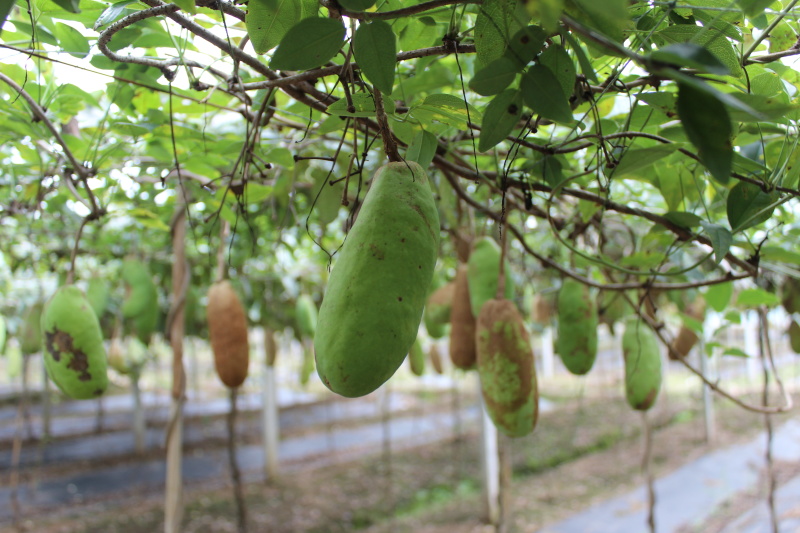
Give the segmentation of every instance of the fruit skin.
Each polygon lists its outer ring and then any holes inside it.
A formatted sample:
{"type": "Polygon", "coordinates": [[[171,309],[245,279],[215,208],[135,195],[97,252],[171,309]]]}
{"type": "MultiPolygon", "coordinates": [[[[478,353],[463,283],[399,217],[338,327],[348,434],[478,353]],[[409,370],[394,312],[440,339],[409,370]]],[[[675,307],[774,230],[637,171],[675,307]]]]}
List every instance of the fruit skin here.
{"type": "Polygon", "coordinates": [[[7,335],[6,324],[4,317],[0,315],[0,356],[4,353],[5,344],[7,335]]]}
{"type": "Polygon", "coordinates": [[[624,294],[618,291],[600,291],[597,296],[598,318],[600,324],[605,324],[612,335],[615,335],[615,325],[632,312],[632,309],[625,298],[624,294]]]}
{"type": "Polygon", "coordinates": [[[127,324],[130,328],[144,344],[148,344],[156,328],[159,317],[158,296],[158,291],[146,264],[136,259],[128,259],[123,262],[122,271],[122,277],[127,287],[126,298],[122,306],[122,313],[124,318],[128,319],[127,324]]]}
{"type": "Polygon", "coordinates": [[[87,299],[99,320],[103,315],[108,306],[110,295],[110,291],[108,281],[95,277],[90,279],[87,286],[86,295],[87,299]]]}
{"type": "Polygon", "coordinates": [[[74,285],[61,286],[46,304],[41,317],[41,327],[43,338],[45,366],[48,374],[55,384],[68,396],[75,399],[83,399],[96,398],[104,393],[108,385],[106,352],[103,343],[103,337],[97,316],[83,292],[74,285]]]}
{"type": "Polygon", "coordinates": [[[436,339],[444,337],[447,333],[447,325],[449,324],[454,290],[455,286],[453,282],[449,282],[436,290],[430,295],[426,304],[424,312],[424,321],[427,331],[432,338],[436,339]]]}
{"type": "Polygon", "coordinates": [[[388,164],[378,169],[355,222],[341,250],[339,259],[334,265],[319,313],[317,329],[314,341],[318,374],[327,387],[342,396],[351,397],[363,396],[375,390],[393,375],[405,358],[417,335],[437,256],[439,239],[439,217],[428,180],[423,169],[414,162],[397,162],[388,164]]]}
{"type": "Polygon", "coordinates": [[[441,375],[444,372],[442,359],[440,354],[439,349],[436,343],[431,343],[429,350],[429,357],[432,365],[436,373],[441,375]]]}
{"type": "Polygon", "coordinates": [[[451,313],[451,324],[449,348],[450,359],[457,368],[467,370],[474,368],[477,358],[475,337],[476,325],[476,320],[472,312],[469,295],[469,290],[467,278],[467,265],[461,264],[457,269],[451,313]]]}
{"type": "Polygon", "coordinates": [[[487,411],[496,427],[505,434],[512,437],[519,437],[529,434],[535,427],[538,416],[538,389],[533,354],[528,333],[524,325],[523,319],[513,302],[505,299],[491,299],[484,304],[477,321],[477,363],[483,397],[487,411]]]}
{"type": "Polygon", "coordinates": [[[413,374],[417,376],[422,376],[425,371],[425,356],[419,338],[413,343],[408,355],[408,357],[410,368],[413,374]]]}
{"type": "Polygon", "coordinates": [[[315,368],[315,359],[313,351],[313,348],[304,343],[303,344],[303,356],[299,379],[301,386],[306,386],[308,383],[315,368]]]}
{"type": "Polygon", "coordinates": [[[790,324],[787,332],[789,336],[790,344],[791,347],[794,352],[800,354],[800,325],[793,319],[790,324]]]}
{"type": "Polygon", "coordinates": [[[42,350],[42,339],[41,320],[43,305],[41,302],[38,302],[27,308],[23,316],[23,320],[19,337],[20,348],[23,355],[27,355],[36,353],[42,350]]]}
{"type": "MultiPolygon", "coordinates": [[[[473,316],[478,316],[482,306],[485,302],[495,297],[497,291],[499,276],[499,268],[501,256],[501,249],[494,239],[484,236],[475,241],[468,263],[468,276],[470,303],[473,316]]],[[[513,297],[514,289],[507,262],[504,266],[506,279],[505,290],[505,298],[509,299],[513,297]]]]}
{"type": "MultiPolygon", "coordinates": [[[[671,349],[668,353],[670,359],[685,358],[689,353],[699,339],[695,331],[683,323],[671,346],[671,349]]],[[[698,299],[686,308],[686,313],[689,317],[702,322],[704,317],[705,311],[704,300],[698,299]]]]}
{"type": "Polygon", "coordinates": [[[658,340],[652,329],[640,318],[633,316],[627,319],[625,323],[625,331],[622,339],[623,353],[625,361],[625,380],[626,398],[630,406],[637,410],[647,410],[655,403],[661,386],[661,361],[658,340]]]}
{"type": "Polygon", "coordinates": [[[318,315],[317,307],[312,297],[306,294],[302,294],[297,298],[295,309],[295,316],[299,334],[303,337],[308,338],[313,338],[316,330],[318,315]]]}
{"type": "Polygon", "coordinates": [[[597,338],[598,316],[594,300],[590,297],[588,287],[576,280],[570,278],[564,281],[558,295],[558,336],[556,344],[556,349],[566,367],[572,374],[583,375],[589,372],[593,365],[597,354],[597,338]]]}
{"type": "Polygon", "coordinates": [[[221,381],[228,387],[232,388],[240,386],[245,380],[248,374],[249,356],[248,329],[247,318],[244,307],[229,281],[223,280],[214,283],[210,288],[208,293],[207,316],[210,340],[214,356],[215,369],[221,381]]]}

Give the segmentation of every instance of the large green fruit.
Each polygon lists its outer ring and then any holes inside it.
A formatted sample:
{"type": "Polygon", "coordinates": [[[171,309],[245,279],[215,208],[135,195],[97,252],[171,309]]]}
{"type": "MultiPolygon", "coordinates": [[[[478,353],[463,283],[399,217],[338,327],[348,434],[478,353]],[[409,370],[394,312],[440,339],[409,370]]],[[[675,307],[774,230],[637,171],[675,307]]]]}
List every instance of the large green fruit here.
{"type": "Polygon", "coordinates": [[[20,348],[23,355],[27,355],[37,353],[42,350],[42,339],[41,320],[43,304],[40,301],[27,308],[24,313],[19,338],[20,348]]]}
{"type": "Polygon", "coordinates": [[[450,318],[455,282],[449,282],[436,290],[430,295],[427,301],[424,312],[424,321],[427,331],[432,338],[436,339],[444,337],[447,333],[447,327],[450,321],[450,318]]]}
{"type": "Polygon", "coordinates": [[[102,334],[97,316],[82,291],[72,284],[60,288],[47,303],[41,316],[41,326],[45,350],[44,355],[45,366],[48,374],[53,381],[66,395],[76,399],[86,399],[98,397],[104,393],[108,385],[106,352],[104,347],[102,334]]]}
{"type": "Polygon", "coordinates": [[[597,352],[597,336],[598,318],[595,303],[589,294],[588,287],[572,278],[564,280],[558,296],[558,334],[556,349],[567,369],[573,374],[580,375],[587,374],[594,364],[597,352]]]}
{"type": "Polygon", "coordinates": [[[409,352],[408,356],[410,368],[413,374],[417,376],[423,376],[425,369],[425,355],[420,342],[418,338],[416,339],[412,345],[411,349],[409,352]]]}
{"type": "MultiPolygon", "coordinates": [[[[468,263],[468,278],[470,301],[473,316],[479,316],[481,308],[485,302],[496,297],[499,279],[499,270],[501,255],[501,249],[492,237],[485,236],[475,241],[468,263]]],[[[505,265],[505,285],[504,294],[507,299],[513,298],[513,284],[507,261],[505,265]]]]}
{"type": "Polygon", "coordinates": [[[393,375],[405,358],[417,335],[438,252],[439,232],[439,217],[428,180],[422,167],[413,162],[394,162],[381,167],[375,175],[359,214],[341,250],[339,259],[334,265],[319,313],[317,329],[314,341],[318,374],[329,389],[346,397],[363,396],[375,390],[393,375]]]}
{"type": "Polygon", "coordinates": [[[123,262],[122,277],[127,287],[126,298],[122,306],[122,315],[127,319],[126,324],[127,328],[134,333],[144,344],[148,344],[152,335],[156,329],[159,317],[158,292],[147,265],[136,259],[128,259],[123,262]]]}
{"type": "Polygon", "coordinates": [[[626,320],[622,342],[625,362],[625,375],[626,397],[628,402],[635,410],[647,410],[653,405],[659,393],[661,382],[661,361],[658,340],[651,328],[638,317],[632,316],[626,320]]]}
{"type": "Polygon", "coordinates": [[[102,317],[108,306],[110,295],[109,283],[105,280],[97,277],[90,279],[87,286],[86,297],[99,320],[102,317]]]}
{"type": "Polygon", "coordinates": [[[298,331],[303,338],[313,338],[316,330],[318,314],[316,305],[312,297],[306,294],[302,294],[297,298],[295,309],[295,315],[298,331]]]}
{"type": "Polygon", "coordinates": [[[514,437],[527,435],[534,429],[538,416],[538,391],[533,354],[528,333],[525,328],[522,317],[512,301],[492,299],[484,304],[477,321],[477,363],[483,397],[487,411],[496,427],[505,434],[514,437]]]}

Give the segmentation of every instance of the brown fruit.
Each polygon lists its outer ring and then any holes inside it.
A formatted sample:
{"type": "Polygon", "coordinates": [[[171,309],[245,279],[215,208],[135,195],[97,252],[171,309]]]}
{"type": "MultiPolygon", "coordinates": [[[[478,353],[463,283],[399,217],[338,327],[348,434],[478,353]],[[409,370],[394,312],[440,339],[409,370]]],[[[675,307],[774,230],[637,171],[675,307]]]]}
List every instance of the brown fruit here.
{"type": "Polygon", "coordinates": [[[532,315],[532,319],[535,323],[543,325],[548,325],[551,323],[554,309],[553,300],[540,294],[535,294],[531,311],[532,315]]]}
{"type": "MultiPolygon", "coordinates": [[[[671,344],[671,350],[668,351],[668,355],[671,360],[675,360],[686,357],[699,339],[695,331],[684,324],[681,328],[671,344]]],[[[686,308],[686,314],[695,320],[702,321],[704,317],[705,308],[703,299],[699,298],[686,308]]]]}
{"type": "Polygon", "coordinates": [[[437,346],[436,343],[432,343],[429,350],[429,356],[432,365],[434,369],[437,374],[443,374],[443,366],[442,359],[437,346]]]}
{"type": "Polygon", "coordinates": [[[475,341],[476,321],[471,309],[467,276],[467,265],[460,264],[457,270],[451,311],[450,354],[451,360],[456,367],[465,370],[474,368],[476,361],[476,345],[475,341]]]}
{"type": "Polygon", "coordinates": [[[215,368],[220,379],[227,387],[235,388],[243,383],[248,374],[249,352],[247,319],[244,308],[236,292],[226,279],[213,284],[209,290],[208,297],[207,316],[210,340],[214,356],[215,368]]]}

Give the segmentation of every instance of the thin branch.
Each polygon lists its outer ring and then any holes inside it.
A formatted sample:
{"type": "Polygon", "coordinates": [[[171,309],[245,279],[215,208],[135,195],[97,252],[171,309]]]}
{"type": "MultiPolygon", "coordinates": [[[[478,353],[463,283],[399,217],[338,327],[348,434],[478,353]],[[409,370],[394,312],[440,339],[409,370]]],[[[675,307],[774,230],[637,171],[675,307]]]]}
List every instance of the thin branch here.
{"type": "Polygon", "coordinates": [[[66,157],[79,177],[84,180],[94,174],[92,170],[87,168],[77,160],[59,131],[47,116],[44,110],[33,97],[29,94],[19,85],[10,78],[4,74],[0,72],[0,80],[7,84],[14,90],[27,102],[36,118],[40,119],[55,137],[58,143],[62,148],[66,157]]]}
{"type": "MultiPolygon", "coordinates": [[[[284,87],[292,85],[298,82],[311,81],[324,77],[338,75],[341,73],[341,65],[331,65],[324,67],[310,70],[297,74],[259,82],[243,83],[242,88],[247,91],[273,87],[284,87]]],[[[452,46],[438,46],[403,52],[397,54],[397,62],[424,57],[438,55],[444,56],[454,52],[461,53],[475,53],[475,46],[470,44],[459,44],[454,51],[452,46]]],[[[360,69],[357,63],[351,62],[351,68],[356,69],[360,69]]]]}
{"type": "Polygon", "coordinates": [[[352,11],[342,8],[336,3],[330,0],[320,0],[320,4],[324,7],[337,10],[340,15],[359,20],[383,20],[407,17],[411,16],[442,7],[451,5],[474,4],[481,4],[481,0],[430,0],[426,2],[422,2],[416,5],[392,11],[378,12],[364,12],[352,11]]]}

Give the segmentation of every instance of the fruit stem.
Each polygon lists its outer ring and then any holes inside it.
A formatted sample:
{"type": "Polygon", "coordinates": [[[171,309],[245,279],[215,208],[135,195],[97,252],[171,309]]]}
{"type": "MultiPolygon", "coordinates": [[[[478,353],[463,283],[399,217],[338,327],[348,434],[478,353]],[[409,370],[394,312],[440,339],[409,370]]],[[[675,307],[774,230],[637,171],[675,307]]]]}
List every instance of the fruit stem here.
{"type": "Polygon", "coordinates": [[[384,106],[381,92],[376,86],[373,90],[376,112],[376,116],[386,155],[390,162],[398,162],[402,161],[398,151],[397,144],[390,129],[386,112],[384,106]]]}

